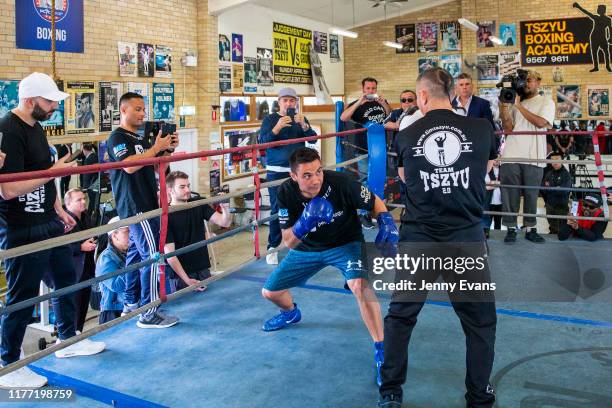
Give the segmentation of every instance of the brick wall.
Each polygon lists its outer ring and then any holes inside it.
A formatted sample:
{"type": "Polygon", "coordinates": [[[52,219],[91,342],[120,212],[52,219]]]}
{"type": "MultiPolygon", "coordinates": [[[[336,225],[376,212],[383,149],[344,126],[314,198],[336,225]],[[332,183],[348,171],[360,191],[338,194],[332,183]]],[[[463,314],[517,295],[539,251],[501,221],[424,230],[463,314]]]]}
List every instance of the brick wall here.
{"type": "MultiPolygon", "coordinates": [[[[417,61],[425,53],[405,54],[396,54],[395,50],[381,44],[385,40],[394,40],[396,24],[453,20],[463,17],[473,22],[494,20],[498,31],[500,23],[515,23],[517,27],[517,41],[519,41],[519,21],[567,17],[583,17],[584,15],[572,7],[573,0],[458,0],[447,4],[418,12],[355,28],[359,35],[357,39],[344,41],[345,63],[345,94],[354,95],[360,92],[360,81],[365,75],[373,76],[379,80],[379,92],[395,102],[401,90],[414,87],[414,83],[418,74],[417,61]]],[[[554,83],[552,79],[553,66],[534,67],[543,75],[542,86],[556,86],[560,84],[575,85],[582,85],[581,101],[583,109],[583,119],[587,115],[586,84],[601,85],[612,84],[612,74],[606,71],[604,66],[600,63],[600,71],[596,73],[588,73],[593,65],[562,65],[563,83],[554,83]]],[[[462,58],[474,61],[479,53],[491,53],[520,50],[519,45],[512,47],[477,48],[475,33],[462,28],[462,58]]],[[[583,0],[578,2],[589,11],[594,12],[599,4],[605,3],[598,0],[583,0]]],[[[441,53],[437,52],[430,55],[452,54],[452,52],[441,53]]],[[[483,86],[495,86],[492,82],[483,86]]],[[[610,6],[608,12],[612,11],[610,6]]]]}

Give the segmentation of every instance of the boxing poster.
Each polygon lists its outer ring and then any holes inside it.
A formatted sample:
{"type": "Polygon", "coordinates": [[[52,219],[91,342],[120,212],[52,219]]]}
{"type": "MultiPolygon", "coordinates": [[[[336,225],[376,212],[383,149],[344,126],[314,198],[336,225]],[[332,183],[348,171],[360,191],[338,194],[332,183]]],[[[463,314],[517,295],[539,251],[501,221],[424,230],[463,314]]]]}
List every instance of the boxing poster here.
{"type": "Polygon", "coordinates": [[[493,114],[493,117],[495,121],[499,120],[499,96],[501,89],[496,87],[478,87],[478,96],[487,100],[490,102],[490,106],[493,114]]]}
{"type": "Polygon", "coordinates": [[[460,24],[456,21],[448,21],[440,23],[440,29],[441,51],[461,51],[461,28],[460,24]]]}
{"type": "Polygon", "coordinates": [[[149,112],[150,110],[150,98],[149,87],[148,83],[128,82],[128,91],[137,93],[142,96],[144,101],[145,107],[145,116],[144,120],[146,121],[150,120],[151,116],[149,112]]]}
{"type": "Polygon", "coordinates": [[[396,49],[396,53],[416,53],[416,45],[415,24],[403,24],[401,25],[395,25],[395,41],[404,47],[401,49],[396,49]]]}
{"type": "Polygon", "coordinates": [[[277,83],[302,84],[312,84],[312,76],[310,67],[309,52],[312,41],[312,31],[275,22],[273,24],[273,39],[274,79],[277,83]]]}
{"type": "Polygon", "coordinates": [[[228,62],[231,61],[230,45],[230,41],[227,36],[223,34],[219,34],[219,61],[224,61],[228,62]]]}
{"type": "Polygon", "coordinates": [[[155,77],[159,77],[170,78],[172,75],[172,59],[171,48],[167,46],[161,45],[155,45],[155,77]]]}
{"type": "Polygon", "coordinates": [[[219,88],[220,92],[230,92],[232,87],[231,78],[232,72],[232,68],[231,64],[225,63],[219,64],[219,88]]]}
{"type": "Polygon", "coordinates": [[[8,80],[0,81],[0,118],[5,116],[12,109],[18,106],[19,101],[18,96],[18,87],[19,81],[8,80]]]}
{"type": "Polygon", "coordinates": [[[155,65],[154,46],[151,44],[138,43],[137,53],[138,71],[138,77],[153,77],[154,73],[155,65]]]}
{"type": "Polygon", "coordinates": [[[137,76],[137,47],[136,43],[118,42],[119,68],[119,72],[120,76],[134,77],[137,76]]]}
{"type": "Polygon", "coordinates": [[[501,40],[503,46],[517,46],[516,33],[516,23],[509,23],[501,24],[500,22],[499,31],[499,37],[501,40]]]}
{"type": "Polygon", "coordinates": [[[112,131],[118,127],[120,122],[119,99],[122,93],[122,84],[118,82],[99,82],[99,102],[98,106],[99,110],[99,132],[105,132],[112,131]]]}
{"type": "Polygon", "coordinates": [[[66,134],[75,134],[92,133],[96,132],[96,128],[94,111],[95,91],[95,82],[79,81],[81,82],[66,82],[66,92],[70,95],[66,102],[66,134]]]}
{"type": "Polygon", "coordinates": [[[482,22],[478,22],[478,29],[476,34],[477,36],[477,44],[478,48],[494,47],[496,45],[492,42],[491,37],[495,35],[496,29],[496,25],[495,21],[484,21],[482,22]]]}
{"type": "Polygon", "coordinates": [[[232,71],[232,92],[239,93],[243,93],[244,79],[244,68],[243,64],[233,64],[232,71]]]}
{"type": "Polygon", "coordinates": [[[249,93],[253,93],[257,92],[257,59],[252,57],[244,57],[244,92],[249,93]]]}
{"type": "Polygon", "coordinates": [[[153,83],[153,120],[161,120],[174,123],[175,121],[174,92],[174,83],[153,83]]]}
{"type": "MultiPolygon", "coordinates": [[[[41,126],[45,132],[46,137],[59,136],[65,135],[65,125],[64,121],[65,109],[65,101],[63,100],[58,102],[58,108],[54,111],[52,115],[48,120],[39,122],[41,126]]],[[[60,80],[56,82],[59,90],[64,91],[64,82],[60,80]]]]}
{"type": "Polygon", "coordinates": [[[556,119],[574,119],[582,117],[582,113],[580,89],[580,85],[565,85],[557,87],[556,98],[556,119]]]}
{"type": "Polygon", "coordinates": [[[431,56],[427,57],[423,57],[418,59],[418,73],[419,75],[428,69],[437,67],[438,65],[438,57],[436,56],[431,56]]]}
{"type": "Polygon", "coordinates": [[[259,86],[264,87],[271,87],[274,85],[273,70],[272,49],[261,48],[257,48],[257,82],[259,86]]]}
{"type": "Polygon", "coordinates": [[[588,99],[588,110],[589,116],[594,117],[609,117],[610,115],[609,105],[610,87],[608,86],[589,86],[587,91],[588,99]]]}
{"type": "Polygon", "coordinates": [[[500,79],[499,74],[499,54],[481,54],[477,56],[477,61],[478,77],[479,81],[497,81],[500,79]]]}
{"type": "Polygon", "coordinates": [[[315,31],[314,34],[314,49],[317,53],[326,54],[327,54],[328,50],[328,40],[327,33],[326,33],[315,31]]]}
{"type": "Polygon", "coordinates": [[[461,63],[462,61],[461,54],[453,54],[451,55],[441,55],[439,59],[439,64],[438,66],[448,71],[451,76],[456,80],[461,72],[461,63]]]}
{"type": "Polygon", "coordinates": [[[330,62],[333,63],[339,63],[341,60],[339,52],[339,39],[337,35],[331,34],[329,35],[330,45],[330,62]]]}
{"type": "Polygon", "coordinates": [[[438,24],[434,22],[429,23],[417,23],[417,47],[419,52],[437,52],[438,50],[437,44],[438,28],[438,24]]]}
{"type": "Polygon", "coordinates": [[[232,39],[231,50],[232,62],[243,62],[243,36],[240,34],[236,34],[232,33],[232,39]]]}
{"type": "Polygon", "coordinates": [[[500,78],[507,75],[516,74],[517,69],[521,67],[520,62],[520,52],[516,51],[510,52],[503,52],[499,53],[499,72],[500,78]]]}

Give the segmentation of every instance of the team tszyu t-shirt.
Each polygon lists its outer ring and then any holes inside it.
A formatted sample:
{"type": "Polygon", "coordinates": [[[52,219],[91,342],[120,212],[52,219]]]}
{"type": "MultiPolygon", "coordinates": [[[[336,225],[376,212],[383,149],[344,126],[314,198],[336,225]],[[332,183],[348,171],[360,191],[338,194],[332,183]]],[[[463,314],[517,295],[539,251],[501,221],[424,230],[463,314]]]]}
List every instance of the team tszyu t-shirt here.
{"type": "MultiPolygon", "coordinates": [[[[166,242],[175,244],[175,249],[179,249],[194,243],[205,239],[205,230],[204,221],[208,221],[216,212],[208,203],[201,206],[169,214],[167,235],[166,242]]],[[[207,269],[211,267],[207,247],[203,246],[193,251],[178,256],[178,259],[185,270],[192,278],[190,274],[207,269]]]]}
{"type": "Polygon", "coordinates": [[[402,218],[402,222],[416,227],[434,238],[444,241],[450,232],[470,228],[480,223],[485,201],[485,179],[488,160],[497,158],[494,132],[490,124],[486,119],[465,117],[448,110],[441,109],[428,112],[424,117],[399,133],[396,140],[398,160],[404,167],[406,194],[405,202],[406,210],[402,218]]]}
{"type": "MultiPolygon", "coordinates": [[[[13,113],[9,112],[0,121],[0,131],[3,135],[2,142],[0,148],[6,155],[5,161],[0,173],[13,173],[46,170],[53,166],[53,157],[43,129],[38,122],[32,127],[13,113]]],[[[0,215],[4,225],[11,227],[19,227],[35,225],[51,220],[57,216],[54,207],[57,193],[53,178],[51,180],[31,192],[9,200],[4,199],[0,197],[0,215]]]]}
{"type": "MultiPolygon", "coordinates": [[[[129,175],[124,169],[110,170],[112,188],[116,203],[118,215],[122,218],[127,218],[141,212],[147,212],[158,208],[157,192],[158,188],[155,176],[155,171],[153,165],[148,165],[129,175]]],[[[152,147],[144,137],[121,128],[117,128],[110,135],[107,141],[109,158],[111,162],[119,162],[130,156],[143,153],[152,147]]]]}
{"type": "MultiPolygon", "coordinates": [[[[364,241],[360,222],[356,210],[361,209],[371,211],[374,207],[374,195],[364,186],[345,174],[325,170],[322,185],[318,196],[326,199],[332,204],[334,214],[332,221],[328,224],[320,225],[309,232],[295,249],[308,252],[317,252],[341,246],[351,242],[364,241]]],[[[280,229],[286,229],[291,228],[302,214],[305,207],[310,200],[302,195],[297,182],[289,179],[279,186],[277,198],[280,229]]]]}

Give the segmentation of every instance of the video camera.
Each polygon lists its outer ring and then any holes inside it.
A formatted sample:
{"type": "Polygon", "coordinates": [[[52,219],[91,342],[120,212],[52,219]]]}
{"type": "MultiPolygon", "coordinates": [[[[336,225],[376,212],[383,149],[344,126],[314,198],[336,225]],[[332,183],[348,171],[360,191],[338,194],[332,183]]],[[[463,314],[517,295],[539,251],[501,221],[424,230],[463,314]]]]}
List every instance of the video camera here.
{"type": "Polygon", "coordinates": [[[528,71],[523,69],[517,69],[516,74],[505,75],[500,82],[495,87],[501,88],[499,96],[500,102],[514,104],[517,93],[522,99],[525,95],[525,90],[527,83],[528,71]]]}
{"type": "MultiPolygon", "coordinates": [[[[176,131],[176,124],[171,123],[167,123],[164,121],[144,121],[144,137],[152,147],[155,142],[155,140],[161,129],[162,132],[162,137],[166,137],[175,133],[176,131]]],[[[175,149],[171,149],[168,151],[172,151],[175,149]]]]}

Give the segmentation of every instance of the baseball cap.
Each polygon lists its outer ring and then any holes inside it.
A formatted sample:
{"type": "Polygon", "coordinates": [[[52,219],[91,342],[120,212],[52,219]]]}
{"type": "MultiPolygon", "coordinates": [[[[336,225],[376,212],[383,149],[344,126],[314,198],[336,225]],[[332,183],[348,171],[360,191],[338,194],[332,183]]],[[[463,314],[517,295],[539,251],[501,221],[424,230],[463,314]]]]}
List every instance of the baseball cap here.
{"type": "Polygon", "coordinates": [[[37,72],[35,72],[20,80],[18,94],[19,99],[35,97],[42,97],[49,100],[59,102],[69,97],[69,94],[60,91],[55,82],[51,77],[45,74],[37,72]]]}
{"type": "Polygon", "coordinates": [[[533,78],[539,81],[543,80],[542,79],[542,76],[538,71],[534,70],[528,70],[528,74],[527,77],[529,78],[533,78]]]}
{"type": "Polygon", "coordinates": [[[600,207],[602,204],[601,198],[599,195],[589,194],[584,197],[583,200],[588,202],[598,207],[600,207]]]}
{"type": "MultiPolygon", "coordinates": [[[[128,228],[128,226],[122,226],[107,232],[108,236],[110,236],[115,232],[122,228],[128,228]]],[[[108,224],[113,224],[111,223],[117,222],[121,220],[119,216],[115,216],[108,221],[108,224]]]]}
{"type": "Polygon", "coordinates": [[[285,97],[291,97],[297,99],[298,99],[297,93],[296,92],[293,88],[287,87],[288,88],[283,88],[279,90],[278,94],[278,98],[285,97]]]}

